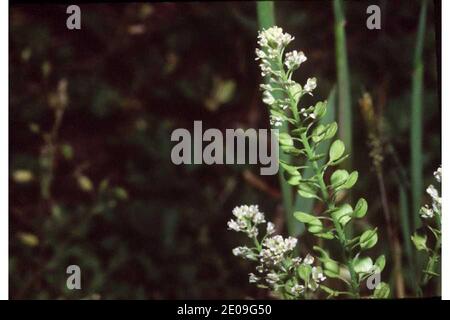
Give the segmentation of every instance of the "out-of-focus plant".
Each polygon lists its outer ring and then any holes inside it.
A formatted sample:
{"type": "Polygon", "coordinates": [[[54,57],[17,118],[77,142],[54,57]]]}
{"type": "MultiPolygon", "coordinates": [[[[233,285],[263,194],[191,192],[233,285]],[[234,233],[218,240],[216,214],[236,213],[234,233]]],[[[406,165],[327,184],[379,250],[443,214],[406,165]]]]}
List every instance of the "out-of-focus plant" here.
{"type": "Polygon", "coordinates": [[[440,278],[440,265],[439,263],[441,255],[441,216],[442,212],[440,190],[439,192],[441,181],[441,168],[439,167],[434,173],[435,179],[439,185],[437,189],[433,184],[430,184],[426,191],[432,200],[431,207],[427,204],[420,209],[420,216],[422,219],[424,225],[426,226],[423,231],[416,231],[410,238],[419,252],[423,252],[427,255],[427,260],[426,264],[422,270],[423,275],[420,286],[425,287],[433,277],[440,278]],[[430,240],[427,234],[431,234],[434,239],[430,240]]]}
{"type": "MultiPolygon", "coordinates": [[[[426,25],[427,0],[422,0],[418,26],[415,51],[414,50],[411,96],[411,116],[410,137],[411,159],[411,174],[412,196],[412,203],[413,213],[419,210],[421,202],[421,196],[423,188],[423,155],[422,140],[423,125],[422,121],[423,99],[423,76],[424,70],[423,57],[423,53],[426,25]]],[[[420,224],[420,219],[415,215],[414,224],[415,228],[418,228],[420,224]]]]}
{"type": "MultiPolygon", "coordinates": [[[[371,95],[367,92],[365,92],[359,102],[362,114],[368,133],[368,143],[370,150],[369,154],[372,160],[373,167],[377,177],[381,200],[382,207],[386,224],[391,254],[394,266],[395,290],[397,298],[404,298],[405,294],[402,261],[402,252],[397,230],[395,227],[396,218],[392,216],[389,206],[388,194],[387,194],[384,176],[383,167],[386,139],[382,133],[383,118],[375,112],[371,95]]],[[[409,221],[402,221],[402,223],[409,223],[409,221]]]]}
{"type": "MultiPolygon", "coordinates": [[[[349,172],[342,169],[334,170],[327,184],[326,174],[328,169],[337,165],[346,159],[344,143],[340,140],[335,140],[327,152],[318,154],[317,149],[321,143],[332,138],[336,134],[338,127],[336,123],[322,124],[317,122],[326,114],[327,102],[317,102],[314,106],[298,108],[300,99],[305,94],[312,95],[312,91],[316,88],[316,78],[309,78],[303,87],[292,79],[292,75],[307,59],[303,52],[293,51],[285,53],[286,46],[293,40],[292,36],[276,26],[259,32],[258,39],[259,48],[256,49],[257,60],[261,60],[260,66],[262,75],[271,77],[269,83],[260,85],[263,92],[263,102],[269,106],[271,125],[279,126],[286,122],[294,128],[289,132],[279,132],[279,142],[282,151],[295,157],[302,159],[313,168],[314,174],[308,177],[302,176],[299,170],[305,168],[281,160],[280,165],[287,171],[286,178],[288,183],[295,187],[300,196],[306,198],[315,198],[327,206],[320,216],[298,211],[294,213],[295,218],[307,225],[307,230],[318,238],[328,240],[337,240],[341,247],[342,253],[341,262],[333,259],[323,248],[317,246],[313,247],[319,254],[319,259],[323,265],[324,274],[330,278],[341,279],[347,286],[349,291],[340,291],[320,285],[330,297],[344,295],[352,297],[360,297],[361,283],[374,273],[381,273],[385,265],[385,259],[383,255],[374,261],[368,256],[362,256],[363,252],[375,246],[378,240],[377,229],[367,229],[361,235],[351,238],[347,234],[346,229],[352,220],[362,218],[366,215],[368,206],[364,198],[359,199],[354,209],[350,204],[341,204],[342,199],[348,189],[352,188],[358,179],[358,171],[349,172]],[[327,162],[319,163],[319,160],[329,158],[327,162]],[[278,93],[281,98],[275,98],[273,93],[278,93]]],[[[387,297],[390,293],[386,283],[380,282],[373,295],[377,297],[387,297]]],[[[284,286],[288,286],[288,280],[284,279],[284,286]]]]}
{"type": "MultiPolygon", "coordinates": [[[[351,98],[349,72],[347,50],[345,30],[345,25],[346,23],[343,5],[341,0],[333,0],[333,9],[335,20],[334,33],[335,31],[335,43],[336,65],[338,96],[338,121],[341,129],[339,133],[340,138],[345,144],[350,155],[351,154],[353,145],[352,140],[353,131],[351,98]]],[[[351,156],[344,165],[346,169],[351,170],[351,156]]]]}

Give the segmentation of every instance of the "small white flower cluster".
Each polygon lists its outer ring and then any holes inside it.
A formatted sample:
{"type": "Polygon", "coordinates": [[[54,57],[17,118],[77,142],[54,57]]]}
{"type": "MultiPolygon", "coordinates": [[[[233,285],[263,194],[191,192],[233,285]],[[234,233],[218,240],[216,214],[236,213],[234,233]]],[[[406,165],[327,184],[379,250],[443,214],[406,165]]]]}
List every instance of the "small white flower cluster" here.
{"type": "Polygon", "coordinates": [[[288,69],[294,69],[298,68],[301,64],[307,60],[307,58],[302,51],[298,52],[295,49],[294,51],[286,53],[285,58],[285,64],[288,69]]]}
{"type": "Polygon", "coordinates": [[[302,296],[306,287],[310,290],[314,291],[319,287],[319,283],[325,280],[321,267],[312,266],[314,259],[309,253],[303,260],[299,257],[292,257],[295,248],[297,244],[297,239],[293,237],[284,238],[280,235],[273,235],[275,232],[275,225],[271,222],[267,222],[265,230],[261,243],[258,242],[258,226],[266,222],[264,214],[260,212],[257,205],[243,206],[236,207],[232,212],[236,219],[231,219],[228,223],[228,228],[235,231],[244,232],[255,241],[255,247],[251,248],[244,246],[235,247],[232,251],[234,255],[249,260],[258,262],[256,269],[257,273],[249,273],[249,283],[257,283],[262,286],[268,287],[276,291],[279,288],[286,288],[291,295],[298,298],[302,296]],[[309,277],[308,281],[297,278],[297,270],[300,266],[309,269],[309,277]],[[287,283],[291,284],[286,287],[287,283]]]}
{"type": "Polygon", "coordinates": [[[236,218],[236,220],[231,219],[227,224],[229,229],[239,232],[243,232],[247,234],[251,238],[258,236],[258,225],[265,222],[265,218],[263,213],[259,211],[258,205],[251,205],[249,206],[245,205],[238,207],[237,208],[233,209],[233,214],[236,218]]]}
{"type": "Polygon", "coordinates": [[[285,239],[280,235],[276,235],[265,239],[262,244],[263,248],[260,253],[259,258],[260,256],[261,267],[264,269],[268,269],[281,263],[285,259],[287,255],[291,253],[295,247],[297,243],[297,238],[289,237],[285,239]]]}
{"type": "MultiPolygon", "coordinates": [[[[309,78],[303,88],[297,83],[291,79],[292,72],[308,59],[303,52],[295,50],[285,54],[283,63],[283,53],[286,47],[294,38],[289,34],[283,32],[282,28],[275,26],[259,32],[257,44],[261,47],[256,49],[256,60],[261,60],[260,66],[262,77],[269,76],[269,84],[260,86],[263,91],[263,102],[281,114],[292,102],[292,100],[298,101],[301,95],[306,93],[312,95],[312,91],[316,88],[317,84],[316,78],[309,78]],[[280,90],[284,92],[284,97],[276,99],[273,94],[275,90],[280,90]],[[286,66],[287,70],[283,67],[286,66]]],[[[270,119],[271,125],[277,127],[282,126],[284,119],[282,115],[271,114],[270,119]]],[[[304,110],[301,114],[306,118],[310,117],[314,119],[313,114],[304,110]]]]}
{"type": "Polygon", "coordinates": [[[440,166],[434,173],[435,178],[440,184],[441,182],[442,170],[440,166]]]}
{"type": "MultiPolygon", "coordinates": [[[[421,217],[425,219],[432,218],[436,215],[441,215],[441,206],[442,200],[437,189],[433,185],[429,185],[429,186],[426,191],[432,199],[432,207],[430,208],[428,204],[427,204],[421,208],[420,213],[421,217]]],[[[438,183],[441,183],[441,167],[439,167],[434,173],[435,178],[438,183]]]]}

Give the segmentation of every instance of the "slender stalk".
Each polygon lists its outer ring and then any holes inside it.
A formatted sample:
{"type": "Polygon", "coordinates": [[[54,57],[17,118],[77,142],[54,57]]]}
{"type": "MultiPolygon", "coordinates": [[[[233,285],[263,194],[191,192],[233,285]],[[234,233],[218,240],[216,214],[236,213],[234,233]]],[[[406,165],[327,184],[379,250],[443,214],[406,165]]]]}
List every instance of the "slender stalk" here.
{"type": "Polygon", "coordinates": [[[411,118],[410,137],[411,159],[411,168],[412,196],[412,211],[414,215],[414,225],[415,229],[419,228],[421,223],[417,212],[419,212],[421,203],[421,196],[423,188],[423,181],[422,168],[423,164],[422,153],[423,153],[422,146],[422,115],[423,93],[423,51],[426,22],[427,2],[426,0],[422,0],[414,55],[413,68],[411,104],[411,118]]]}
{"type": "Polygon", "coordinates": [[[396,298],[405,298],[405,292],[404,281],[402,271],[402,253],[397,233],[393,225],[389,208],[387,196],[381,164],[377,171],[377,178],[379,185],[380,193],[384,215],[387,227],[388,236],[392,253],[392,258],[394,261],[394,273],[396,288],[396,298]]]}
{"type": "Polygon", "coordinates": [[[399,209],[402,233],[403,247],[404,245],[404,252],[406,253],[408,265],[409,273],[409,279],[412,286],[415,281],[414,280],[416,277],[415,261],[414,252],[412,249],[412,244],[410,239],[411,231],[410,224],[408,203],[407,194],[403,186],[399,182],[399,209]]]}
{"type": "Polygon", "coordinates": [[[336,62],[338,97],[338,112],[339,134],[340,138],[345,144],[349,154],[349,158],[346,162],[345,167],[348,171],[353,166],[351,161],[352,155],[352,120],[351,99],[349,73],[348,61],[346,45],[345,24],[345,17],[341,0],[334,0],[333,3],[335,22],[335,40],[336,62]]]}
{"type": "MultiPolygon", "coordinates": [[[[351,278],[351,282],[352,292],[355,297],[359,297],[359,292],[358,279],[351,260],[351,254],[350,250],[347,245],[348,241],[345,232],[337,219],[333,218],[333,223],[337,233],[344,255],[345,260],[350,273],[351,278]]],[[[312,165],[316,175],[317,175],[323,200],[326,202],[328,209],[334,209],[334,203],[330,201],[328,191],[323,175],[317,162],[317,160],[312,160],[312,165]]],[[[314,159],[314,153],[309,143],[306,133],[301,134],[301,140],[306,152],[309,159],[314,159]]]]}
{"type": "MultiPolygon", "coordinates": [[[[324,125],[332,122],[336,120],[335,113],[335,109],[336,91],[334,87],[333,87],[328,97],[327,102],[327,112],[325,116],[319,122],[324,125]]],[[[315,201],[311,197],[310,199],[302,198],[298,195],[295,198],[294,210],[304,212],[312,212],[313,206],[315,201]]],[[[324,141],[317,149],[317,153],[325,153],[329,148],[331,144],[331,141],[324,141]]],[[[314,171],[312,167],[308,164],[305,165],[308,167],[303,170],[302,175],[303,177],[308,178],[314,175],[314,171]]],[[[324,159],[320,159],[318,162],[320,167],[324,163],[324,159]]]]}

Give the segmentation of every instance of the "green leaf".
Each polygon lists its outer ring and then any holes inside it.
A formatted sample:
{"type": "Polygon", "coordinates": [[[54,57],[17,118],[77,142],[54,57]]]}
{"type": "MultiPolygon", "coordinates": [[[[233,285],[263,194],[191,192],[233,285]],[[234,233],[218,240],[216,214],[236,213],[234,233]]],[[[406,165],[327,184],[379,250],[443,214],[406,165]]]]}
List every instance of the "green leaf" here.
{"type": "Polygon", "coordinates": [[[353,266],[356,273],[368,273],[372,271],[373,266],[373,262],[371,258],[369,257],[358,258],[360,257],[356,258],[355,258],[353,262],[353,266]]]}
{"type": "Polygon", "coordinates": [[[319,259],[322,261],[330,259],[329,254],[325,250],[318,246],[313,246],[313,250],[314,250],[320,253],[321,255],[321,257],[319,259]]]}
{"type": "Polygon", "coordinates": [[[294,85],[290,86],[289,87],[289,91],[292,96],[294,99],[296,105],[298,104],[300,97],[301,99],[302,93],[302,88],[300,84],[296,83],[294,85]]]}
{"type": "Polygon", "coordinates": [[[338,262],[330,258],[327,252],[321,248],[317,246],[312,247],[314,250],[319,252],[321,256],[320,255],[319,259],[323,264],[324,269],[324,273],[329,277],[331,278],[335,278],[339,277],[340,273],[340,270],[338,262]]]}
{"type": "Polygon", "coordinates": [[[317,237],[330,240],[334,238],[334,234],[333,233],[329,231],[330,232],[318,233],[314,235],[317,236],[317,237]]]}
{"type": "Polygon", "coordinates": [[[380,255],[375,262],[375,265],[377,268],[378,269],[377,272],[380,273],[384,270],[386,262],[385,256],[384,255],[380,255]]]}
{"type": "Polygon", "coordinates": [[[335,166],[341,163],[350,156],[348,155],[349,154],[345,155],[339,159],[335,161],[330,162],[329,165],[334,166],[335,166]]]}
{"type": "Polygon", "coordinates": [[[281,149],[282,149],[284,153],[292,155],[297,156],[301,155],[303,152],[302,150],[297,148],[293,146],[287,146],[281,145],[281,149]]]}
{"type": "Polygon", "coordinates": [[[327,105],[326,101],[324,102],[317,102],[314,108],[314,113],[317,119],[319,119],[323,117],[326,113],[327,109],[327,105]]]}
{"type": "Polygon", "coordinates": [[[298,170],[300,167],[295,166],[291,165],[290,165],[282,161],[279,162],[282,168],[291,175],[299,175],[300,177],[300,174],[298,170]]]}
{"type": "Polygon", "coordinates": [[[291,133],[296,136],[300,137],[301,135],[302,134],[307,131],[307,127],[300,127],[302,128],[297,128],[292,130],[291,133]]]}
{"type": "Polygon", "coordinates": [[[331,259],[330,259],[323,262],[324,270],[327,274],[329,277],[335,278],[339,276],[340,275],[340,271],[339,264],[335,261],[331,259]]]}
{"type": "Polygon", "coordinates": [[[338,126],[336,122],[334,122],[327,126],[327,129],[323,138],[323,140],[325,140],[333,138],[336,133],[338,129],[338,126]]]}
{"type": "Polygon", "coordinates": [[[313,142],[317,143],[323,140],[326,132],[326,128],[323,124],[319,124],[317,127],[316,126],[312,132],[312,138],[313,142]]]}
{"type": "Polygon", "coordinates": [[[303,197],[306,198],[314,198],[320,200],[320,198],[314,193],[309,192],[304,190],[298,190],[298,194],[303,197]]]}
{"type": "Polygon", "coordinates": [[[427,236],[425,235],[421,235],[416,232],[411,236],[411,239],[415,246],[418,251],[424,250],[428,250],[428,248],[426,244],[427,238],[427,236]]]}
{"type": "Polygon", "coordinates": [[[305,281],[309,281],[310,276],[312,271],[312,267],[310,265],[302,264],[298,267],[297,272],[299,277],[305,281]]]}
{"type": "Polygon", "coordinates": [[[344,143],[340,140],[337,140],[332,143],[332,144],[329,151],[330,161],[335,161],[342,157],[345,151],[345,147],[344,143]]]}
{"type": "Polygon", "coordinates": [[[286,182],[290,185],[295,186],[299,185],[299,184],[301,180],[301,176],[299,175],[293,175],[295,176],[291,176],[287,178],[286,177],[286,182]]]}
{"type": "Polygon", "coordinates": [[[365,216],[367,211],[368,207],[367,201],[363,198],[360,198],[357,203],[355,207],[355,209],[353,213],[353,216],[357,218],[361,218],[365,216]]]}
{"type": "Polygon", "coordinates": [[[331,215],[333,219],[338,221],[341,225],[345,226],[351,219],[351,216],[353,211],[352,207],[348,204],[345,204],[340,207],[335,209],[331,212],[331,215]]]}
{"type": "Polygon", "coordinates": [[[343,186],[342,185],[342,189],[350,189],[354,186],[358,179],[358,173],[357,171],[353,171],[349,176],[347,180],[343,186]]]}
{"type": "Polygon", "coordinates": [[[294,145],[292,137],[287,133],[285,132],[283,132],[279,134],[279,141],[282,146],[292,147],[294,145]]]}
{"type": "Polygon", "coordinates": [[[388,284],[384,282],[380,282],[377,286],[374,292],[373,297],[377,299],[385,299],[389,298],[390,293],[390,289],[388,284]]]}
{"type": "Polygon", "coordinates": [[[327,155],[322,153],[320,154],[316,154],[308,160],[313,161],[317,161],[325,157],[327,155]]]}
{"type": "Polygon", "coordinates": [[[316,217],[312,215],[303,212],[297,211],[298,212],[294,212],[294,217],[298,220],[303,223],[308,224],[308,231],[312,233],[318,233],[322,231],[323,227],[322,222],[316,217]]]}
{"type": "Polygon", "coordinates": [[[302,182],[299,184],[299,188],[298,193],[303,197],[308,198],[312,198],[321,199],[316,195],[317,191],[316,188],[311,184],[306,182],[302,182]]]}
{"type": "Polygon", "coordinates": [[[335,189],[344,184],[345,184],[349,176],[348,172],[345,170],[342,169],[334,171],[331,177],[331,183],[333,188],[335,189]]]}
{"type": "Polygon", "coordinates": [[[377,228],[374,229],[365,231],[361,236],[359,240],[359,242],[361,249],[366,250],[372,248],[377,242],[378,241],[377,228]]]}

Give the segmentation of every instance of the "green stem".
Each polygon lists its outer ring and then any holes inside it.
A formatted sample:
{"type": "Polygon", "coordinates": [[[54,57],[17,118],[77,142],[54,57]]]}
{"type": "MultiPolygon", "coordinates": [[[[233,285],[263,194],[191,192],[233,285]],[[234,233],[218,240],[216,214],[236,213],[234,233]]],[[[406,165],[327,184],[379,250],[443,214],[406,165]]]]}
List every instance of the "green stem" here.
{"type": "Polygon", "coordinates": [[[426,24],[427,0],[422,0],[421,8],[417,33],[416,46],[414,54],[412,88],[410,140],[411,156],[411,171],[412,193],[412,199],[414,218],[414,223],[415,229],[419,228],[421,223],[418,213],[420,209],[423,186],[422,165],[423,167],[422,150],[422,113],[423,91],[423,75],[424,69],[422,56],[423,54],[424,40],[426,24]]]}
{"type": "Polygon", "coordinates": [[[439,237],[436,242],[435,247],[431,256],[427,264],[426,271],[423,278],[422,285],[424,286],[428,283],[432,276],[431,274],[436,272],[436,266],[439,259],[440,254],[439,253],[441,245],[441,240],[439,237]]]}
{"type": "MultiPolygon", "coordinates": [[[[350,273],[351,279],[351,286],[352,292],[355,297],[359,297],[359,287],[358,282],[357,275],[354,269],[350,250],[347,246],[348,242],[346,235],[341,225],[338,220],[332,217],[334,226],[336,230],[339,240],[343,250],[345,260],[350,273]]],[[[311,161],[311,162],[319,183],[323,199],[327,205],[329,210],[334,209],[335,205],[330,199],[327,187],[324,180],[323,173],[320,169],[316,160],[311,161]]],[[[307,157],[310,159],[314,158],[314,154],[312,149],[309,143],[306,133],[301,133],[301,140],[307,154],[307,157]]]]}
{"type": "Polygon", "coordinates": [[[335,20],[335,40],[336,62],[338,97],[338,117],[340,132],[340,138],[344,143],[350,156],[345,166],[345,169],[350,170],[352,167],[351,161],[352,153],[352,120],[351,99],[349,73],[347,50],[346,46],[345,23],[345,19],[344,12],[341,0],[334,0],[333,4],[335,20]]]}

